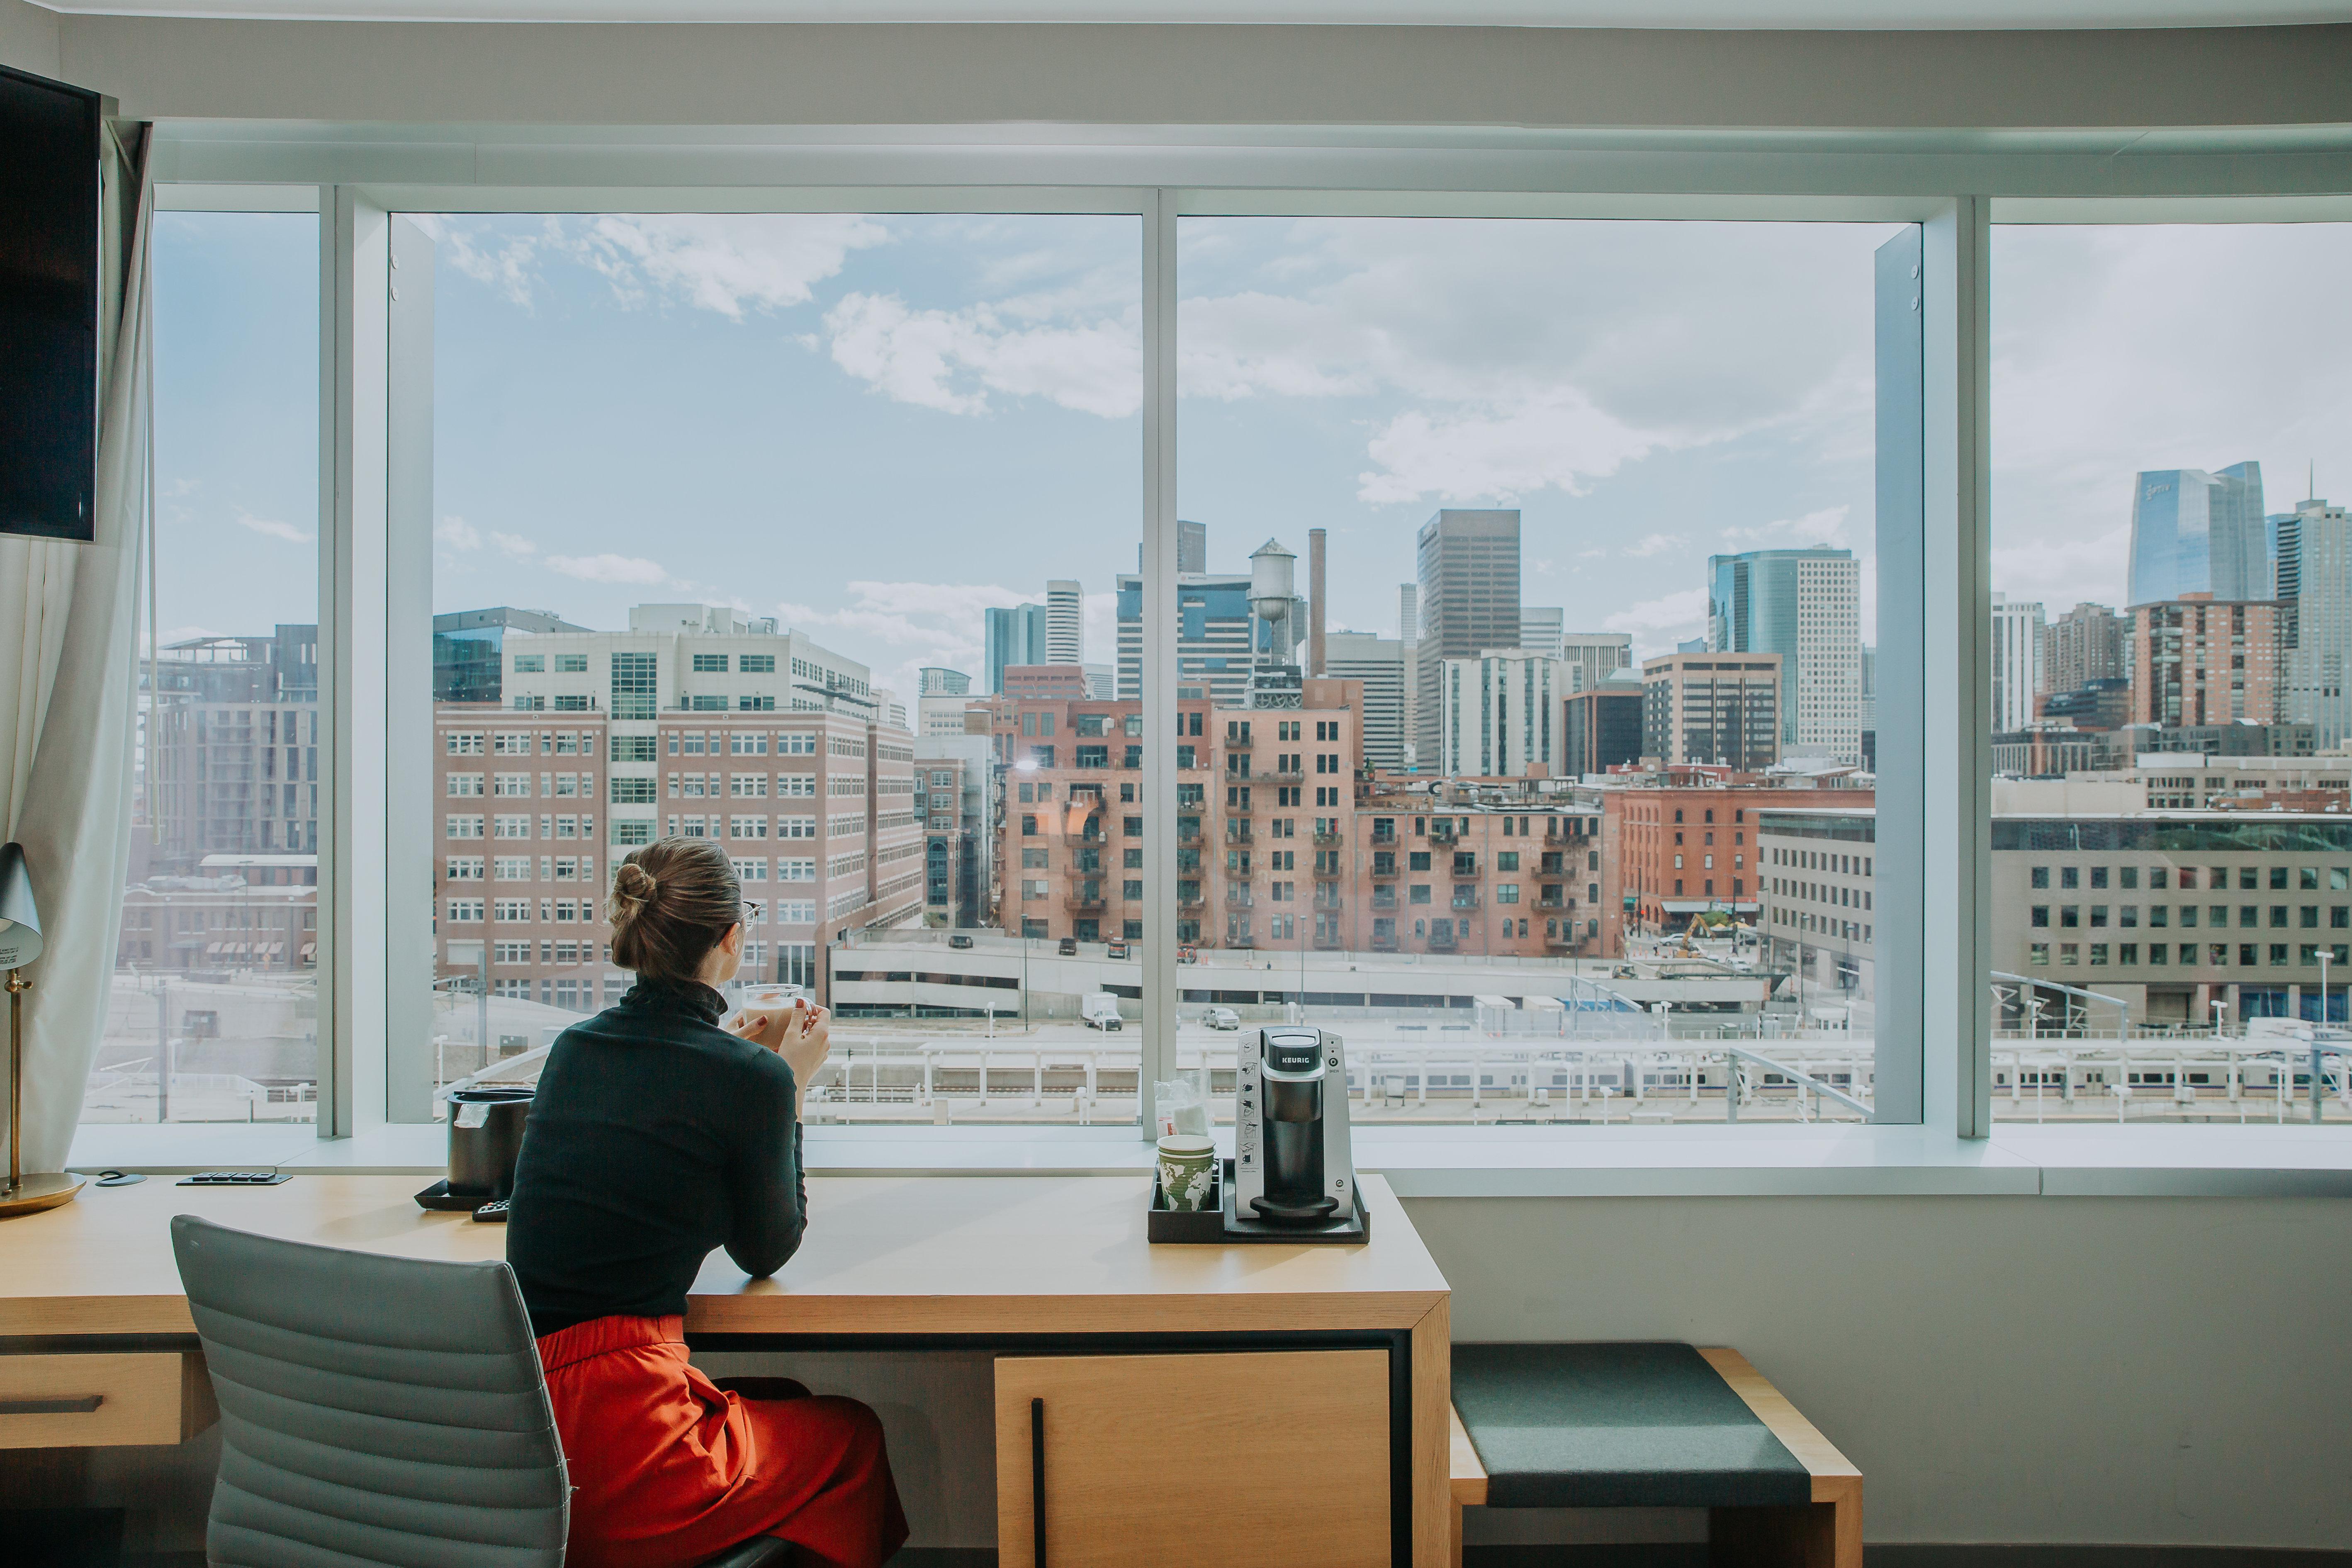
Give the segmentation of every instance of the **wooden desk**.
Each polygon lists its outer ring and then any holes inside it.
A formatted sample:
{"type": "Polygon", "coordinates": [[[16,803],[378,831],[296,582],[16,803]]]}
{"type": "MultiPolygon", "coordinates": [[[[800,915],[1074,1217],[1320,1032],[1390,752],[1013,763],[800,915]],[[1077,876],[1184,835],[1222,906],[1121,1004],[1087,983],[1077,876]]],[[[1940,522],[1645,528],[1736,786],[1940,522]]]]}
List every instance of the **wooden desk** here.
{"type": "MultiPolygon", "coordinates": [[[[1392,1563],[1439,1568],[1449,1557],[1450,1300],[1447,1286],[1384,1180],[1368,1175],[1361,1184],[1374,1239],[1365,1247],[1150,1247],[1144,1237],[1145,1177],[834,1177],[809,1181],[810,1224],[802,1250],[774,1279],[751,1280],[715,1253],[690,1294],[687,1333],[699,1346],[750,1349],[823,1342],[985,1344],[1012,1352],[1086,1352],[1381,1350],[1391,1382],[1392,1563]]],[[[167,1176],[121,1189],[86,1188],[74,1204],[0,1224],[0,1353],[95,1353],[136,1343],[162,1352],[183,1348],[194,1330],[169,1246],[169,1217],[188,1212],[243,1229],[325,1245],[440,1260],[501,1257],[504,1229],[415,1208],[418,1176],[299,1175],[280,1187],[245,1189],[177,1187],[167,1176]]],[[[1292,1431],[1267,1458],[1277,1469],[1313,1451],[1317,1433],[1292,1431]]]]}

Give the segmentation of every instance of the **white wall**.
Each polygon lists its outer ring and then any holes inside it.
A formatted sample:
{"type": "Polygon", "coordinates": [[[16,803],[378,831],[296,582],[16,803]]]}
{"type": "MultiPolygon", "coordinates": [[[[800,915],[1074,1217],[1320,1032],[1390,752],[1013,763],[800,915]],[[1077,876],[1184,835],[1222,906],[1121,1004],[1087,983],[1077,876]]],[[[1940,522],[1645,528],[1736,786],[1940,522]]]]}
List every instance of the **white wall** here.
{"type": "Polygon", "coordinates": [[[2352,1398],[2352,1205],[2327,1200],[1850,1198],[1411,1200],[1405,1205],[1451,1285],[1455,1340],[1668,1338],[1738,1347],[1864,1471],[1866,1538],[1874,1542],[2114,1543],[2337,1548],[2352,1547],[2352,1447],[2343,1441],[2352,1398]]]}
{"type": "Polygon", "coordinates": [[[338,121],[686,125],[1085,123],[1134,125],[1844,126],[1856,128],[2204,125],[2352,122],[2352,26],[1944,33],[1178,26],[635,26],[256,21],[68,16],[60,25],[61,75],[118,96],[131,116],[338,121]]]}
{"type": "Polygon", "coordinates": [[[58,14],[19,0],[0,0],[0,63],[55,79],[60,77],[59,45],[60,19],[58,14]]]}

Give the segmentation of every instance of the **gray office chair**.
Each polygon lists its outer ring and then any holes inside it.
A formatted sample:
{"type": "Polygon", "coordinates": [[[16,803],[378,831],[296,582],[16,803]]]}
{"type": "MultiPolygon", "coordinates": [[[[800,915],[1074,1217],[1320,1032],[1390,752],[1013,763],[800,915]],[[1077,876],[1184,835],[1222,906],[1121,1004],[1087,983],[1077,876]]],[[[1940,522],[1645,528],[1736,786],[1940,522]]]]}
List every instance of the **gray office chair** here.
{"type": "MultiPolygon", "coordinates": [[[[207,1563],[220,1568],[347,1568],[355,1561],[429,1568],[560,1568],[564,1557],[570,1488],[530,1321],[509,1266],[422,1261],[289,1242],[240,1232],[184,1214],[172,1221],[173,1248],[221,1411],[224,1447],[208,1521],[207,1563]]],[[[703,1568],[776,1568],[789,1561],[787,1542],[762,1536],[709,1561],[703,1568]]]]}

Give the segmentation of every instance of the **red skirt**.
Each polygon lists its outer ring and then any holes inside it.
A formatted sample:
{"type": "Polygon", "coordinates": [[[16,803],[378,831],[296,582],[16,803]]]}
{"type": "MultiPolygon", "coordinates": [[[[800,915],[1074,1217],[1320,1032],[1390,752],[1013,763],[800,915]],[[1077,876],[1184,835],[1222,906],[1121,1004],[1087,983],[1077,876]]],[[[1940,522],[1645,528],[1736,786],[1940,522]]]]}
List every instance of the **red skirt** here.
{"type": "Polygon", "coordinates": [[[879,1568],[908,1533],[886,1458],[881,1426],[867,1406],[844,1397],[747,1398],[721,1389],[688,1363],[680,1317],[595,1319],[547,1335],[537,1342],[573,1491],[567,1562],[575,1568],[686,1568],[764,1533],[794,1542],[806,1561],[834,1568],[879,1568]]]}

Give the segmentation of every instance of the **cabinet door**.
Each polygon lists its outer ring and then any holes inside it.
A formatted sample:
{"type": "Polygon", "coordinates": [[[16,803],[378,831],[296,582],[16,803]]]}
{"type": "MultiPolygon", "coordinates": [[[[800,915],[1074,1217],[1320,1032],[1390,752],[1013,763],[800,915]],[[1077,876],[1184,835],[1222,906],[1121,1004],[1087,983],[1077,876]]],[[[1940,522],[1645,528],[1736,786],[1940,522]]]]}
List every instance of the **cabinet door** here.
{"type": "Polygon", "coordinates": [[[1389,1372],[1385,1351],[1347,1351],[998,1358],[994,1365],[1001,1568],[1372,1568],[1391,1562],[1389,1372]],[[1034,1554],[1033,1401],[1041,1418],[1046,1548],[1042,1565],[1034,1554]]]}

